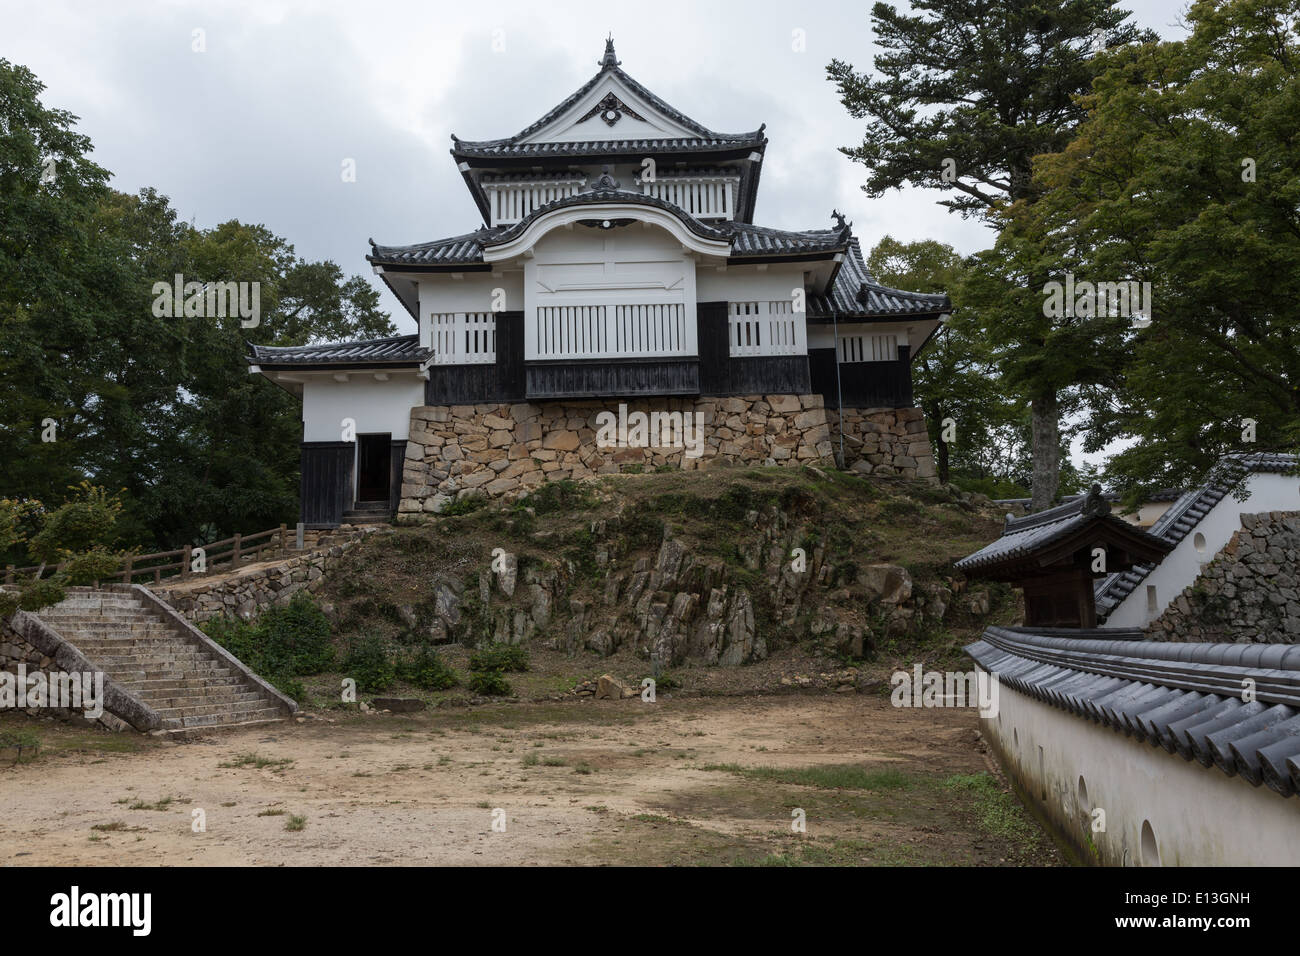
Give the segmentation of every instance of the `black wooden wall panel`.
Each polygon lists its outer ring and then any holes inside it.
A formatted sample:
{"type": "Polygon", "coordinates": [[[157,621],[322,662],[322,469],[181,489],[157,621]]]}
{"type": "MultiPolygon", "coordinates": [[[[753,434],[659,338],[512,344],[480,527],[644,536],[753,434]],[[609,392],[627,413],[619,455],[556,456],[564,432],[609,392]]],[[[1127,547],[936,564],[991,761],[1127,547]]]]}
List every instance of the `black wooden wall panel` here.
{"type": "Polygon", "coordinates": [[[732,357],[727,360],[728,380],[727,390],[715,394],[803,394],[811,391],[808,356],[774,356],[732,357]]]}
{"type": "Polygon", "coordinates": [[[703,302],[697,304],[697,347],[700,360],[700,392],[706,395],[724,395],[730,393],[728,303],[723,302],[703,302]]]}
{"type": "Polygon", "coordinates": [[[341,523],[342,513],[351,505],[355,443],[341,442],[304,442],[301,446],[300,475],[300,519],[307,527],[333,527],[341,523]]]}
{"type": "Polygon", "coordinates": [[[391,442],[390,469],[390,508],[395,512],[400,502],[406,448],[407,440],[395,440],[391,442]]]}
{"type": "Polygon", "coordinates": [[[523,311],[497,313],[496,319],[496,360],[493,364],[430,366],[430,375],[425,387],[425,404],[430,405],[448,405],[522,401],[524,397],[524,376],[523,372],[524,342],[523,311]]]}
{"type": "Polygon", "coordinates": [[[565,398],[629,397],[639,395],[694,395],[699,393],[700,364],[696,359],[670,360],[609,360],[575,363],[531,363],[526,366],[527,396],[530,400],[547,400],[565,398]]]}
{"type": "MultiPolygon", "coordinates": [[[[871,407],[912,408],[913,400],[910,362],[906,354],[906,347],[900,347],[900,359],[892,362],[868,362],[843,364],[839,366],[843,406],[862,408],[871,407]]],[[[833,348],[808,350],[812,391],[822,395],[828,407],[834,407],[839,399],[836,384],[836,354],[833,348]]]]}

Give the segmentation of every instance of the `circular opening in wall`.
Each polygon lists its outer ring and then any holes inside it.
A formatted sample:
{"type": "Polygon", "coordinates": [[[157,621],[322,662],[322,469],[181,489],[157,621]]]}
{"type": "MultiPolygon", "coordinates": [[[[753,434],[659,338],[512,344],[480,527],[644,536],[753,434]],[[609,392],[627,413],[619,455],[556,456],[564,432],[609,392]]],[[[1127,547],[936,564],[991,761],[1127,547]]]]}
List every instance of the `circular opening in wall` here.
{"type": "Polygon", "coordinates": [[[1141,866],[1161,866],[1159,851],[1154,832],[1149,820],[1144,820],[1141,832],[1141,866]]]}
{"type": "Polygon", "coordinates": [[[1194,536],[1193,541],[1193,545],[1196,551],[1200,554],[1204,554],[1207,546],[1205,537],[1203,533],[1197,532],[1194,536]]]}

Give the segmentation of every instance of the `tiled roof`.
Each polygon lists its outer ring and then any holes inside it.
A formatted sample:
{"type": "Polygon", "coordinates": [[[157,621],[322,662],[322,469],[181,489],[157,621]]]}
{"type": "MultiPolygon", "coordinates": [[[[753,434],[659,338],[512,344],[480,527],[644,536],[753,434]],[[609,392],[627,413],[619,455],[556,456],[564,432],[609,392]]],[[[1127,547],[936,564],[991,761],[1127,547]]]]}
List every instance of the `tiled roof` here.
{"type": "Polygon", "coordinates": [[[1037,633],[1024,628],[991,627],[965,651],[985,670],[996,675],[1002,685],[1126,735],[1257,785],[1265,784],[1285,797],[1300,789],[1300,646],[1184,643],[1097,639],[1095,629],[1073,638],[1037,633]],[[1253,702],[1242,701],[1242,689],[1250,679],[1257,691],[1253,702]]]}
{"type": "Polygon", "coordinates": [[[459,157],[509,158],[658,152],[717,151],[764,146],[766,142],[762,127],[755,131],[743,133],[721,133],[711,130],[682,113],[648,90],[621,69],[610,42],[601,63],[601,70],[579,89],[536,121],[512,137],[487,141],[466,141],[454,136],[452,154],[459,157]],[[671,139],[604,140],[562,143],[526,143],[522,141],[556,120],[588,94],[608,74],[614,74],[631,90],[659,113],[694,133],[694,137],[671,139]]]}
{"type": "Polygon", "coordinates": [[[830,229],[799,231],[782,230],[740,222],[728,221],[719,224],[719,228],[727,230],[732,240],[732,256],[767,256],[809,253],[825,253],[846,250],[849,239],[848,231],[830,229]]]}
{"type": "MultiPolygon", "coordinates": [[[[1268,452],[1256,453],[1235,453],[1224,456],[1211,472],[1205,485],[1185,493],[1148,528],[1150,534],[1168,541],[1172,549],[1197,527],[1203,518],[1228,495],[1245,475],[1261,472],[1285,473],[1297,468],[1297,456],[1268,452]]],[[[1096,584],[1095,597],[1099,622],[1103,621],[1147,578],[1157,565],[1147,562],[1103,578],[1096,584]]]]}
{"type": "Polygon", "coordinates": [[[418,334],[354,342],[282,347],[251,345],[252,353],[249,363],[270,366],[289,365],[368,365],[417,364],[429,356],[429,351],[420,347],[418,334]]]}
{"type": "Polygon", "coordinates": [[[841,320],[852,318],[870,318],[884,316],[952,312],[952,305],[947,295],[918,293],[889,288],[878,283],[868,270],[858,240],[851,239],[842,265],[828,294],[810,297],[807,304],[807,314],[810,319],[834,315],[841,320]]]}
{"type": "Polygon", "coordinates": [[[506,226],[483,228],[463,235],[404,246],[381,246],[370,240],[372,252],[365,258],[375,264],[408,265],[469,265],[483,262],[482,248],[486,242],[492,241],[506,231],[506,226]]]}
{"type": "Polygon", "coordinates": [[[509,241],[521,234],[539,217],[558,209],[611,202],[653,207],[671,212],[694,233],[704,238],[731,241],[730,257],[738,259],[784,255],[821,254],[828,256],[845,249],[849,240],[847,230],[786,231],[731,220],[706,224],[671,202],[630,190],[605,188],[591,190],[553,201],[536,209],[519,222],[508,226],[487,227],[456,237],[405,246],[379,246],[371,240],[372,252],[366,258],[374,264],[427,266],[467,265],[483,263],[483,247],[509,241]]]}
{"type": "Polygon", "coordinates": [[[1167,549],[1160,540],[1110,514],[1110,505],[1097,484],[1089,493],[1051,509],[1021,517],[1007,516],[1002,536],[973,554],[954,563],[957,569],[970,573],[996,566],[1005,566],[1031,557],[1037,552],[1095,523],[1109,524],[1126,538],[1144,540],[1163,551],[1167,549]]]}

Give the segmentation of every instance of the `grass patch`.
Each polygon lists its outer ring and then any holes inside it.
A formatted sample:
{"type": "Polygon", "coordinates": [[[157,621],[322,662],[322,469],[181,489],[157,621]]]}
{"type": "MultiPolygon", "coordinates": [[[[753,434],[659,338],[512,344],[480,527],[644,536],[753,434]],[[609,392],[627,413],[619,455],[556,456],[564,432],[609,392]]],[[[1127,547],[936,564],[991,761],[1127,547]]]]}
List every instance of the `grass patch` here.
{"type": "Polygon", "coordinates": [[[217,764],[219,768],[238,768],[251,767],[255,769],[263,769],[269,767],[275,769],[283,769],[295,762],[290,758],[268,758],[252,752],[248,752],[240,755],[230,761],[217,764]]]}
{"type": "Polygon", "coordinates": [[[291,815],[285,824],[284,829],[291,832],[298,832],[305,829],[307,822],[307,817],[304,815],[291,815]]]}
{"type": "Polygon", "coordinates": [[[892,769],[873,769],[852,765],[834,765],[804,768],[744,767],[736,764],[705,765],[702,770],[734,773],[758,780],[828,789],[846,789],[876,791],[908,790],[916,785],[915,779],[904,772],[892,769]]]}

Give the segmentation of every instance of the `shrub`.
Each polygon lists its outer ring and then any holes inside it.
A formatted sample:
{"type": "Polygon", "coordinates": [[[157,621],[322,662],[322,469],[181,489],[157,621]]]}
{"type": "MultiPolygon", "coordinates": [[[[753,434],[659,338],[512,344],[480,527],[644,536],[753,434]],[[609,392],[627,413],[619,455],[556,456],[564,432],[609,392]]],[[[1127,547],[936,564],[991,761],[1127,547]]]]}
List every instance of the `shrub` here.
{"type": "Polygon", "coordinates": [[[459,681],[455,673],[432,648],[423,645],[413,654],[399,661],[397,666],[398,676],[420,688],[428,690],[441,690],[456,686],[459,681]]]}
{"type": "Polygon", "coordinates": [[[526,648],[495,641],[472,655],[469,666],[472,671],[522,672],[530,669],[526,648]]]}
{"type": "Polygon", "coordinates": [[[299,591],[287,607],[269,609],[251,624],[232,617],[215,619],[202,624],[204,631],[246,665],[293,699],[300,699],[304,693],[303,685],[295,677],[320,673],[332,664],[334,657],[328,620],[309,596],[299,591]]]}
{"type": "Polygon", "coordinates": [[[346,675],[354,679],[359,689],[368,693],[382,692],[390,686],[396,677],[395,667],[382,640],[374,636],[355,641],[352,645],[344,666],[346,675]]]}
{"type": "Polygon", "coordinates": [[[499,670],[486,670],[484,671],[471,671],[468,684],[470,690],[477,694],[485,696],[510,696],[513,692],[512,687],[499,670]]]}

